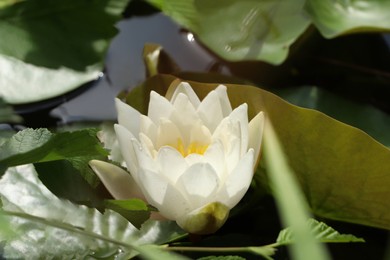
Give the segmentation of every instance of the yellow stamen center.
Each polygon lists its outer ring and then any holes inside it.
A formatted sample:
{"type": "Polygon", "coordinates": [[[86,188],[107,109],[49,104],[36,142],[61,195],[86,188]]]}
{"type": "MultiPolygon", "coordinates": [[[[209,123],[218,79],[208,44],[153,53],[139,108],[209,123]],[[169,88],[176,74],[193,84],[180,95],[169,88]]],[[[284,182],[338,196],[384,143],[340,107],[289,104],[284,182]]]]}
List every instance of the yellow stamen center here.
{"type": "Polygon", "coordinates": [[[185,147],[182,140],[178,138],[177,145],[172,147],[176,148],[184,157],[185,157],[189,155],[190,154],[194,154],[192,153],[203,155],[207,149],[208,147],[208,145],[206,144],[202,144],[198,142],[195,141],[190,143],[187,147],[185,147]]]}

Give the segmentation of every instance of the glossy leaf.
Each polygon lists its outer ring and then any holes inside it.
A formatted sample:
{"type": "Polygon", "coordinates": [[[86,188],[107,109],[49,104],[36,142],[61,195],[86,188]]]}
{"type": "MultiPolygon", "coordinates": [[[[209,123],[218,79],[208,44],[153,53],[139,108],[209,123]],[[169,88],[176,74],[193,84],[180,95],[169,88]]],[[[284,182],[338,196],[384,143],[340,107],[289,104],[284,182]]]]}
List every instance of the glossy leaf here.
{"type": "Polygon", "coordinates": [[[114,25],[119,20],[128,0],[107,0],[103,1],[71,0],[50,1],[40,0],[30,0],[28,1],[15,1],[11,4],[5,5],[0,8],[0,33],[2,37],[0,44],[0,94],[10,103],[17,104],[38,101],[59,95],[74,89],[84,83],[97,78],[102,68],[102,62],[110,40],[118,32],[114,25]]]}
{"type": "Polygon", "coordinates": [[[291,45],[305,32],[309,25],[313,23],[325,37],[332,37],[346,33],[366,31],[381,31],[390,29],[389,12],[390,5],[388,1],[378,0],[351,1],[317,0],[292,0],[288,1],[276,0],[261,1],[251,0],[219,0],[215,1],[201,0],[147,0],[179,24],[195,34],[197,39],[222,58],[231,61],[254,60],[261,60],[273,64],[280,64],[286,59],[291,45]]]}
{"type": "Polygon", "coordinates": [[[15,114],[13,110],[10,106],[6,104],[2,98],[0,98],[0,123],[19,123],[23,120],[22,119],[19,115],[15,114]]]}
{"type": "MultiPolygon", "coordinates": [[[[259,88],[243,85],[226,84],[232,104],[236,106],[244,102],[248,103],[249,112],[252,117],[261,109],[272,122],[276,132],[283,146],[284,150],[305,194],[312,211],[316,215],[327,218],[382,228],[390,229],[390,201],[386,198],[390,197],[390,174],[390,150],[359,129],[350,126],[340,122],[318,111],[298,107],[290,104],[273,94],[259,88]]],[[[203,97],[217,84],[210,84],[190,82],[199,96],[203,97]]],[[[174,79],[170,76],[159,75],[143,83],[145,87],[152,88],[155,82],[164,83],[172,82],[174,79]]],[[[143,99],[147,100],[148,96],[144,94],[143,99]]],[[[173,87],[167,93],[172,93],[173,87]]],[[[268,137],[264,135],[264,140],[268,137]]]]}
{"type": "Polygon", "coordinates": [[[184,1],[176,0],[172,1],[168,0],[149,0],[155,5],[177,22],[193,32],[198,36],[200,41],[221,57],[231,61],[246,60],[254,60],[258,59],[275,64],[280,64],[287,56],[289,47],[301,33],[303,33],[310,23],[302,12],[304,1],[300,0],[292,1],[264,1],[246,0],[242,1],[232,0],[221,0],[217,1],[199,0],[188,0],[184,1]]]}
{"type": "Polygon", "coordinates": [[[3,144],[0,148],[0,168],[4,168],[31,163],[46,162],[50,161],[65,160],[69,161],[73,167],[79,170],[83,176],[91,185],[95,186],[98,181],[96,176],[88,166],[88,162],[93,158],[101,158],[107,155],[107,151],[102,148],[100,143],[96,136],[97,129],[88,129],[71,132],[66,132],[53,134],[46,129],[26,129],[17,133],[3,144]]]}
{"type": "MultiPolygon", "coordinates": [[[[97,258],[114,257],[118,259],[127,259],[139,252],[143,253],[145,251],[141,245],[145,244],[161,242],[161,237],[157,236],[161,231],[158,226],[153,223],[147,227],[138,230],[117,213],[107,209],[103,215],[97,210],[73,204],[68,201],[58,199],[40,182],[32,165],[24,165],[10,168],[0,181],[0,194],[3,206],[0,212],[2,221],[6,222],[6,227],[12,226],[15,235],[11,237],[0,228],[0,239],[4,245],[4,257],[9,258],[31,258],[36,259],[44,257],[59,258],[68,257],[69,259],[76,258],[93,257],[97,258]]],[[[154,254],[159,254],[160,250],[155,247],[154,254]]],[[[165,256],[168,252],[160,252],[165,256]]]]}
{"type": "Polygon", "coordinates": [[[306,0],[305,10],[310,16],[315,25],[325,37],[330,38],[338,36],[341,34],[370,31],[377,31],[390,30],[390,2],[385,0],[370,0],[348,1],[320,0],[306,0]]]}
{"type": "MultiPolygon", "coordinates": [[[[317,240],[324,243],[337,243],[360,242],[365,242],[364,239],[355,236],[350,234],[341,234],[337,231],[331,227],[322,222],[320,222],[314,219],[308,219],[307,224],[317,240]]],[[[276,242],[281,245],[285,244],[294,243],[294,233],[291,228],[287,228],[282,230],[279,234],[276,242]]]]}
{"type": "Polygon", "coordinates": [[[132,199],[130,200],[106,200],[105,203],[105,207],[112,210],[116,211],[128,220],[135,226],[138,228],[150,217],[150,211],[151,211],[145,202],[141,200],[137,199],[132,199]]]}

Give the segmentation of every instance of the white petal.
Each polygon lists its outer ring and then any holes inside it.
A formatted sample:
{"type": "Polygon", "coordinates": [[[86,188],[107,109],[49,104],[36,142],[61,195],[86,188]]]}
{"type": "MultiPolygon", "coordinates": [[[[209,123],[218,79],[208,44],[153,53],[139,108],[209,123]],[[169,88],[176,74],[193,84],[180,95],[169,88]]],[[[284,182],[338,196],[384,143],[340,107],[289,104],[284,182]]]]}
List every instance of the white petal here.
{"type": "Polygon", "coordinates": [[[127,168],[129,171],[133,176],[137,181],[137,179],[136,175],[138,170],[138,164],[136,155],[133,146],[133,141],[131,140],[136,140],[136,139],[132,133],[122,125],[115,124],[114,127],[117,136],[120,149],[123,157],[126,163],[127,168]]]}
{"type": "Polygon", "coordinates": [[[139,136],[140,144],[141,146],[148,155],[149,157],[154,158],[155,158],[156,150],[153,143],[149,138],[149,137],[142,133],[140,133],[139,136]]]}
{"type": "Polygon", "coordinates": [[[168,146],[172,146],[177,148],[179,142],[183,142],[183,138],[177,126],[171,121],[165,118],[161,118],[157,130],[157,136],[156,140],[155,147],[158,150],[160,147],[168,145],[168,146]]]}
{"type": "Polygon", "coordinates": [[[165,177],[158,173],[146,170],[141,170],[139,175],[140,177],[140,182],[145,196],[149,203],[157,208],[163,216],[169,219],[174,220],[186,213],[190,211],[189,203],[186,200],[180,191],[165,178],[165,177]]]}
{"type": "Polygon", "coordinates": [[[115,101],[116,108],[118,115],[118,122],[121,126],[122,125],[128,129],[133,135],[137,136],[139,132],[140,124],[140,118],[141,114],[136,110],[127,104],[116,98],[115,101]]]}
{"type": "Polygon", "coordinates": [[[228,97],[227,92],[226,86],[222,85],[218,85],[218,86],[215,90],[219,97],[219,101],[223,112],[223,117],[225,117],[229,115],[232,111],[232,109],[230,101],[228,97]]]}
{"type": "Polygon", "coordinates": [[[208,128],[201,123],[202,122],[197,122],[192,128],[190,134],[190,143],[196,143],[200,145],[209,145],[211,142],[211,134],[208,128]]]}
{"type": "Polygon", "coordinates": [[[238,149],[238,152],[241,156],[241,143],[242,145],[241,138],[242,136],[240,122],[236,121],[234,122],[228,117],[222,120],[215,131],[212,136],[212,142],[215,142],[216,140],[220,140],[224,146],[225,151],[226,153],[230,153],[233,147],[232,144],[239,140],[239,146],[234,146],[235,151],[236,150],[238,149]]]}
{"type": "Polygon", "coordinates": [[[144,133],[154,144],[156,141],[157,131],[157,127],[155,123],[148,117],[144,115],[141,115],[140,118],[140,133],[144,133]]]}
{"type": "Polygon", "coordinates": [[[109,163],[102,161],[96,160],[92,160],[88,163],[94,171],[107,189],[110,193],[115,199],[124,199],[137,198],[145,200],[142,192],[135,181],[130,174],[119,167],[109,163]]]}
{"type": "Polygon", "coordinates": [[[264,113],[260,111],[249,123],[249,148],[253,148],[254,150],[254,154],[255,162],[254,167],[256,166],[256,162],[259,160],[259,156],[261,147],[263,133],[264,125],[264,113]]]}
{"type": "Polygon", "coordinates": [[[239,107],[235,108],[229,116],[230,120],[233,122],[239,122],[240,124],[241,138],[240,136],[241,142],[241,156],[245,154],[247,152],[249,139],[248,120],[248,108],[246,103],[239,105],[239,107]]]}
{"type": "Polygon", "coordinates": [[[179,187],[186,196],[191,205],[192,210],[193,210],[206,204],[210,203],[219,186],[219,182],[218,177],[213,168],[210,164],[206,163],[199,163],[191,166],[187,169],[179,179],[177,185],[175,186],[179,187]]]}
{"type": "Polygon", "coordinates": [[[151,91],[150,96],[150,100],[148,110],[148,116],[156,125],[158,124],[161,117],[170,118],[172,113],[174,110],[174,108],[170,102],[164,97],[153,91],[151,91]]]}
{"type": "Polygon", "coordinates": [[[233,208],[242,198],[245,194],[249,187],[253,176],[254,149],[250,149],[244,157],[242,157],[240,161],[232,172],[228,176],[225,182],[224,186],[226,187],[227,195],[230,198],[226,201],[224,201],[224,197],[226,197],[226,194],[223,194],[223,197],[220,195],[217,196],[222,200],[220,201],[229,207],[229,208],[233,208]]]}
{"type": "Polygon", "coordinates": [[[172,184],[175,184],[180,176],[185,172],[188,167],[188,165],[182,155],[175,148],[167,146],[161,148],[158,152],[157,159],[157,164],[159,168],[159,172],[172,182],[172,184]]]}
{"type": "Polygon", "coordinates": [[[204,162],[204,158],[206,158],[202,155],[194,153],[188,155],[186,155],[188,156],[184,158],[185,160],[189,167],[190,166],[191,166],[198,163],[204,162]]]}
{"type": "Polygon", "coordinates": [[[156,172],[158,169],[158,168],[154,159],[149,153],[149,151],[143,147],[142,146],[138,141],[139,140],[132,139],[132,143],[138,164],[139,167],[138,170],[141,169],[145,169],[156,172]]]}
{"type": "Polygon", "coordinates": [[[174,111],[169,119],[178,127],[185,141],[188,141],[190,136],[190,132],[193,125],[194,125],[199,121],[201,121],[194,107],[190,102],[188,98],[188,97],[181,93],[179,93],[173,105],[174,105],[175,110],[174,111]]]}
{"type": "Polygon", "coordinates": [[[200,102],[199,98],[198,97],[192,88],[189,83],[185,82],[181,82],[177,87],[171,99],[171,103],[174,103],[179,93],[182,93],[186,95],[193,106],[196,108],[199,106],[200,102]]]}
{"type": "Polygon", "coordinates": [[[202,121],[209,129],[212,133],[216,128],[217,126],[224,117],[219,95],[216,91],[211,91],[202,101],[197,110],[197,112],[202,121]]]}
{"type": "Polygon", "coordinates": [[[204,154],[204,161],[210,164],[213,168],[217,174],[219,179],[223,182],[225,178],[226,168],[226,162],[223,145],[220,141],[219,141],[212,143],[208,148],[204,154]]]}

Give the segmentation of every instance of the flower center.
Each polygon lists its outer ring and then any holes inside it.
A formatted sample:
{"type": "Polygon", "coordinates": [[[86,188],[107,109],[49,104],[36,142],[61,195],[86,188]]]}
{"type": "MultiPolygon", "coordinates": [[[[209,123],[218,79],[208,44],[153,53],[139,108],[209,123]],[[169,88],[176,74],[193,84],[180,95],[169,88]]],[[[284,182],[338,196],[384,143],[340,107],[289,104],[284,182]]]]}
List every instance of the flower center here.
{"type": "Polygon", "coordinates": [[[194,154],[192,153],[203,155],[207,149],[208,148],[208,144],[202,144],[198,142],[192,142],[186,147],[184,146],[183,141],[179,138],[176,146],[172,146],[174,147],[185,157],[189,155],[190,154],[194,154]]]}

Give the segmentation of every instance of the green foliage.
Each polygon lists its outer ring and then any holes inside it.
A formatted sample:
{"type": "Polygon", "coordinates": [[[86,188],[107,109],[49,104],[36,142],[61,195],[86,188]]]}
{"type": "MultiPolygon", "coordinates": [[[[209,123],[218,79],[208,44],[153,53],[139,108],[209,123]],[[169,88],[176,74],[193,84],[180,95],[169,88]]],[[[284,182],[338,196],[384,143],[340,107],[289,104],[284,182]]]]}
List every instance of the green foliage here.
{"type": "MultiPolygon", "coordinates": [[[[354,235],[348,234],[341,234],[337,231],[331,227],[322,222],[320,222],[314,219],[310,219],[306,222],[315,237],[319,241],[325,243],[335,243],[358,242],[365,242],[364,239],[355,237],[354,235]]],[[[293,243],[295,241],[294,237],[294,233],[291,228],[287,228],[282,230],[279,234],[276,242],[281,245],[293,243]]]]}
{"type": "Polygon", "coordinates": [[[342,34],[359,32],[389,30],[390,28],[390,2],[385,0],[371,0],[349,1],[317,0],[307,0],[305,8],[306,12],[310,16],[312,21],[315,25],[325,37],[330,38],[338,36],[342,34]]]}
{"type": "Polygon", "coordinates": [[[102,62],[110,40],[118,31],[114,26],[127,4],[128,0],[63,0],[57,1],[31,0],[29,1],[21,1],[3,6],[0,10],[0,33],[2,37],[0,48],[0,93],[9,103],[23,103],[37,101],[56,96],[74,89],[84,83],[97,78],[102,68],[102,62]]]}
{"type": "Polygon", "coordinates": [[[220,0],[216,1],[200,0],[149,0],[147,1],[160,9],[179,24],[190,30],[198,36],[199,40],[214,52],[223,58],[231,61],[250,60],[260,60],[275,64],[280,64],[286,59],[289,47],[303,34],[312,22],[324,36],[331,37],[356,31],[390,30],[389,15],[389,2],[381,0],[350,1],[312,0],[305,1],[299,0],[282,1],[278,0],[265,1],[247,0],[220,0]]]}
{"type": "MultiPolygon", "coordinates": [[[[95,258],[116,257],[116,259],[126,259],[135,254],[146,251],[141,245],[166,242],[178,233],[177,226],[168,225],[164,223],[149,222],[139,230],[116,212],[107,209],[103,214],[97,210],[73,204],[68,201],[59,199],[50,192],[40,181],[32,165],[25,165],[9,168],[0,181],[0,194],[3,206],[0,212],[0,219],[5,226],[12,227],[14,234],[10,235],[6,229],[0,229],[0,240],[4,243],[4,257],[9,258],[29,258],[36,259],[44,257],[57,258],[63,257],[74,258],[95,257],[95,258]]],[[[160,252],[156,247],[153,252],[156,256],[160,252]]]]}
{"type": "Polygon", "coordinates": [[[71,163],[74,168],[78,169],[83,176],[90,184],[97,185],[97,178],[88,165],[89,160],[93,158],[101,158],[107,155],[107,151],[102,148],[100,142],[96,137],[97,129],[86,129],[73,132],[65,132],[53,134],[47,129],[26,129],[17,133],[4,143],[0,148],[0,168],[5,168],[24,164],[33,163],[66,160],[71,163]]]}
{"type": "Polygon", "coordinates": [[[22,120],[22,118],[16,114],[14,112],[12,108],[6,104],[2,98],[0,98],[0,123],[20,123],[22,120]]]}
{"type": "Polygon", "coordinates": [[[105,207],[109,209],[111,209],[117,212],[130,221],[134,226],[139,227],[150,217],[150,209],[147,204],[143,201],[138,199],[131,199],[129,200],[106,200],[105,203],[105,207]]]}
{"type": "Polygon", "coordinates": [[[245,258],[239,256],[229,255],[227,256],[210,256],[198,258],[198,260],[245,260],[245,258]]]}

